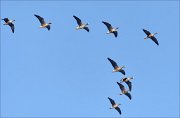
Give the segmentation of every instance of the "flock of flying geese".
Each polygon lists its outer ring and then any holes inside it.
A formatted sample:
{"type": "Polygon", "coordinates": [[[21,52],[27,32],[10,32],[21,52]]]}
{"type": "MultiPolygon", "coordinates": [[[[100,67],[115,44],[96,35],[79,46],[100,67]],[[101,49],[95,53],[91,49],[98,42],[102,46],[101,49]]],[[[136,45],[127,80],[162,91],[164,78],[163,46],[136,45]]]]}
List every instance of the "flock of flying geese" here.
{"type": "MultiPolygon", "coordinates": [[[[131,100],[132,98],[130,93],[132,89],[132,84],[130,80],[134,78],[132,77],[128,77],[130,78],[125,77],[120,80],[120,84],[118,81],[117,83],[122,93],[120,95],[124,94],[125,95],[131,100]],[[121,83],[125,82],[127,85],[129,89],[125,89],[124,85],[121,83]]],[[[89,32],[88,23],[82,23],[81,19],[74,15],[73,16],[75,19],[78,25],[76,28],[77,30],[79,29],[83,29],[87,31],[88,32],[89,32]]],[[[114,69],[113,72],[119,72],[123,74],[124,75],[125,75],[125,71],[122,69],[126,67],[124,66],[120,67],[115,61],[109,58],[107,58],[110,62],[112,65],[114,69]]],[[[116,38],[118,35],[118,26],[117,28],[113,28],[110,23],[102,21],[103,24],[106,25],[106,26],[108,30],[107,34],[111,34],[112,33],[116,38]]],[[[34,15],[39,21],[41,23],[40,28],[48,28],[46,29],[50,30],[50,25],[53,23],[46,23],[43,17],[42,17],[38,15],[34,14],[34,15]]],[[[155,35],[158,33],[151,34],[153,33],[151,33],[147,30],[143,29],[144,32],[147,36],[143,39],[147,39],[149,38],[153,40],[151,41],[153,41],[158,45],[159,45],[158,41],[155,37],[155,35]]],[[[15,30],[14,23],[12,23],[16,20],[11,20],[8,18],[3,18],[5,19],[0,19],[5,21],[5,24],[3,25],[9,25],[13,33],[14,33],[14,28],[15,30]]],[[[121,111],[119,107],[120,104],[115,103],[115,102],[112,98],[108,97],[109,100],[112,106],[110,109],[116,109],[119,113],[120,115],[121,113],[121,111]]]]}
{"type": "MultiPolygon", "coordinates": [[[[72,16],[76,19],[78,26],[76,27],[77,31],[79,29],[83,29],[87,31],[88,32],[89,32],[88,23],[84,24],[86,23],[82,23],[81,19],[74,15],[72,16]]],[[[113,28],[111,24],[107,22],[102,21],[103,24],[105,24],[108,30],[107,34],[109,34],[113,33],[116,38],[118,35],[118,26],[117,28],[113,28]]],[[[50,30],[50,25],[52,24],[51,22],[47,23],[45,22],[44,18],[38,15],[34,14],[35,17],[37,17],[41,24],[40,28],[48,28],[46,29],[50,30]]],[[[148,36],[143,39],[147,39],[149,38],[153,40],[151,41],[153,41],[158,45],[159,45],[158,41],[155,37],[155,35],[158,33],[151,34],[153,33],[151,33],[147,30],[143,29],[144,33],[148,36]]],[[[5,19],[0,19],[5,21],[4,25],[8,25],[10,26],[13,33],[14,33],[14,31],[15,27],[13,22],[16,20],[11,20],[8,18],[3,18],[5,19]]]]}
{"type": "MultiPolygon", "coordinates": [[[[131,94],[128,92],[131,92],[132,88],[132,84],[130,80],[134,78],[132,77],[128,77],[130,78],[125,77],[121,79],[119,84],[119,82],[117,82],[117,83],[121,91],[120,95],[124,95],[123,94],[127,96],[130,100],[132,99],[131,94]],[[128,91],[122,83],[125,82],[128,86],[129,90],[128,91]]],[[[119,72],[123,74],[123,75],[127,74],[124,72],[126,71],[122,69],[126,67],[125,66],[119,67],[121,66],[117,66],[119,65],[113,60],[109,58],[107,58],[110,62],[112,65],[114,69],[113,72],[119,72]]],[[[115,102],[112,98],[108,97],[109,100],[112,106],[112,107],[109,108],[112,109],[116,109],[119,113],[120,115],[121,113],[121,109],[119,107],[120,104],[115,103],[115,102]]]]}

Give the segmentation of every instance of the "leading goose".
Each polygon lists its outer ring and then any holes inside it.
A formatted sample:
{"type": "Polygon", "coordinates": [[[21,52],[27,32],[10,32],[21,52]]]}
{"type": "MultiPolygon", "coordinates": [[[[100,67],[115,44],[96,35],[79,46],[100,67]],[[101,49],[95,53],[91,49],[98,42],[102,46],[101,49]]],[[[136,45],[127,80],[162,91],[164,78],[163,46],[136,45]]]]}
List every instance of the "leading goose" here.
{"type": "Polygon", "coordinates": [[[116,104],[114,100],[109,97],[108,98],[111,103],[112,107],[109,108],[112,109],[116,109],[121,116],[121,111],[119,107],[120,104],[116,104]]]}
{"type": "Polygon", "coordinates": [[[50,24],[53,24],[49,22],[50,23],[46,23],[43,17],[42,17],[38,15],[34,14],[35,17],[37,17],[41,24],[40,28],[48,28],[46,29],[50,30],[50,24]]]}
{"type": "Polygon", "coordinates": [[[14,29],[15,29],[13,22],[16,20],[11,20],[7,18],[5,18],[0,20],[4,20],[6,22],[2,25],[9,25],[11,27],[12,33],[14,33],[14,29]]]}

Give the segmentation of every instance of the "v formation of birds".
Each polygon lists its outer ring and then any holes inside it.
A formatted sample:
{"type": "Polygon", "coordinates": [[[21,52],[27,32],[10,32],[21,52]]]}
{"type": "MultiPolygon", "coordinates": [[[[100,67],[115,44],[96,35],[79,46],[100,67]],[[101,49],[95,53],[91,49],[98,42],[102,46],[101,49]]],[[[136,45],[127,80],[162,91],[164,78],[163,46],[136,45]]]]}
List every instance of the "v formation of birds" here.
{"type": "MultiPolygon", "coordinates": [[[[132,98],[131,93],[130,93],[132,89],[132,84],[130,80],[134,79],[132,78],[134,77],[125,77],[121,79],[119,83],[118,81],[117,84],[119,87],[121,91],[121,94],[119,95],[125,95],[131,100],[132,98]],[[126,89],[124,85],[121,83],[126,83],[128,87],[128,89],[126,89]]],[[[115,61],[108,57],[109,58],[107,58],[113,67],[113,72],[119,72],[123,74],[124,75],[126,74],[124,69],[122,69],[126,67],[124,66],[119,66],[115,61]]],[[[73,15],[73,16],[76,21],[78,25],[76,28],[76,30],[83,29],[87,31],[88,32],[90,31],[88,27],[88,23],[83,23],[80,18],[76,17],[78,16],[73,15]]],[[[101,22],[106,26],[108,30],[107,34],[111,34],[112,33],[116,38],[118,35],[118,26],[117,28],[113,28],[111,24],[107,22],[103,21],[101,22]]],[[[47,23],[45,22],[44,18],[38,15],[34,14],[34,15],[39,21],[41,25],[40,24],[40,28],[47,28],[49,30],[51,29],[50,26],[52,24],[51,22],[47,23]]],[[[158,41],[155,37],[156,33],[153,34],[149,31],[145,29],[143,29],[143,31],[147,36],[143,39],[147,39],[150,38],[155,44],[159,45],[158,41]]],[[[119,106],[121,104],[116,103],[112,98],[108,97],[109,100],[112,106],[111,105],[110,109],[115,109],[117,110],[119,114],[121,114],[121,110],[119,106]]],[[[13,22],[16,20],[10,20],[9,18],[5,18],[0,20],[4,20],[5,23],[2,25],[9,25],[12,31],[12,33],[14,33],[15,27],[13,22]]]]}

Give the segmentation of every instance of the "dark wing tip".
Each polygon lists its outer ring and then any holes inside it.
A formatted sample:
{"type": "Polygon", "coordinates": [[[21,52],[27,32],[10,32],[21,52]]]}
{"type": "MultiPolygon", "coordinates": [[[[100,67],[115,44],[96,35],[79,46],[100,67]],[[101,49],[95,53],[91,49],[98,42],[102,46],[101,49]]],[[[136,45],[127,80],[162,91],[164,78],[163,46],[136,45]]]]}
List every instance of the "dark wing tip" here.
{"type": "Polygon", "coordinates": [[[46,28],[47,28],[49,32],[50,29],[50,25],[49,24],[46,28]]]}
{"type": "Polygon", "coordinates": [[[112,59],[108,57],[107,59],[111,62],[112,62],[112,59]]]}
{"type": "Polygon", "coordinates": [[[14,26],[13,22],[12,24],[11,22],[9,25],[12,31],[13,34],[14,32],[14,28],[15,30],[14,26]]]}
{"type": "Polygon", "coordinates": [[[124,87],[121,83],[117,82],[117,83],[121,89],[122,88],[124,87]]]}
{"type": "Polygon", "coordinates": [[[123,85],[121,83],[117,82],[117,83],[119,86],[121,90],[125,89],[123,85]]]}
{"type": "Polygon", "coordinates": [[[129,91],[133,90],[132,89],[132,82],[128,81],[126,82],[125,82],[128,86],[129,87],[129,91]]]}
{"type": "Polygon", "coordinates": [[[43,18],[42,17],[38,15],[34,14],[35,17],[39,19],[43,18]]]}
{"type": "Polygon", "coordinates": [[[154,36],[150,38],[153,40],[157,45],[159,45],[158,41],[154,36]]]}
{"type": "Polygon", "coordinates": [[[88,32],[89,32],[89,28],[87,27],[83,28],[88,32]]]}
{"type": "Polygon", "coordinates": [[[124,70],[122,68],[120,72],[124,75],[126,74],[124,70]]]}
{"type": "Polygon", "coordinates": [[[121,116],[121,111],[119,107],[118,107],[116,108],[115,108],[118,112],[121,116]]]}
{"type": "Polygon", "coordinates": [[[128,96],[128,97],[131,101],[132,98],[130,93],[127,93],[124,95],[128,96]]]}
{"type": "Polygon", "coordinates": [[[116,32],[115,30],[113,33],[116,38],[117,38],[118,34],[117,30],[116,32]]]}
{"type": "Polygon", "coordinates": [[[73,16],[75,19],[79,19],[77,16],[73,15],[73,16]]]}

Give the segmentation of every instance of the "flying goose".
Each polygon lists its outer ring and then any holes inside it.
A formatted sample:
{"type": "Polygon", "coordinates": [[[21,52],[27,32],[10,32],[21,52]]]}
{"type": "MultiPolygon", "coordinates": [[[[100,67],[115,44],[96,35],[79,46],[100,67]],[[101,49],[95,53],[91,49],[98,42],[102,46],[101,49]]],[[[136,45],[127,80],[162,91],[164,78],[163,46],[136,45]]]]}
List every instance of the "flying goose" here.
{"type": "Polygon", "coordinates": [[[2,25],[9,25],[10,26],[13,33],[14,33],[14,29],[15,29],[13,22],[16,20],[10,20],[7,18],[5,18],[0,20],[4,20],[6,22],[2,25]]]}
{"type": "Polygon", "coordinates": [[[108,96],[109,102],[110,100],[112,107],[111,105],[110,109],[116,109],[119,113],[121,116],[121,111],[119,107],[118,106],[122,104],[116,104],[114,100],[109,97],[108,96]]]}
{"type": "Polygon", "coordinates": [[[129,80],[133,79],[133,77],[129,77],[129,78],[126,77],[121,79],[121,83],[125,82],[128,86],[129,87],[129,91],[133,90],[132,89],[132,82],[129,80]]]}
{"type": "Polygon", "coordinates": [[[157,32],[153,34],[148,31],[144,29],[143,28],[144,33],[148,36],[143,39],[148,39],[149,38],[153,40],[151,41],[153,41],[158,45],[159,45],[158,41],[155,37],[156,34],[159,34],[157,32]]]}
{"type": "Polygon", "coordinates": [[[132,99],[130,92],[129,94],[128,90],[126,90],[124,86],[118,82],[116,83],[118,84],[120,88],[122,93],[119,95],[126,94],[124,95],[128,96],[128,97],[131,101],[131,97],[132,99]]]}
{"type": "Polygon", "coordinates": [[[80,29],[84,29],[88,32],[89,32],[89,28],[87,27],[88,23],[84,24],[82,23],[81,18],[80,20],[77,16],[73,15],[73,16],[76,20],[78,25],[76,28],[76,30],[80,29]]]}
{"type": "Polygon", "coordinates": [[[116,38],[118,35],[118,31],[117,33],[118,26],[117,28],[113,28],[110,23],[102,21],[102,23],[103,23],[107,26],[108,30],[109,31],[105,34],[108,34],[113,33],[116,38]]]}
{"type": "Polygon", "coordinates": [[[43,17],[42,17],[38,15],[34,14],[35,17],[37,17],[41,24],[40,28],[48,28],[46,29],[50,30],[50,24],[53,24],[51,23],[46,23],[43,17]]]}
{"type": "Polygon", "coordinates": [[[116,62],[109,58],[107,58],[110,62],[114,68],[113,72],[120,72],[124,75],[125,75],[125,71],[122,69],[125,68],[125,66],[119,67],[121,66],[118,66],[116,62]]]}

